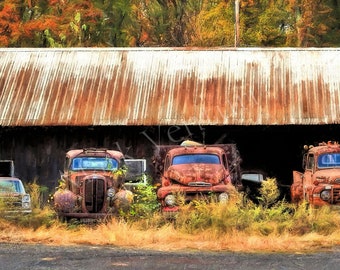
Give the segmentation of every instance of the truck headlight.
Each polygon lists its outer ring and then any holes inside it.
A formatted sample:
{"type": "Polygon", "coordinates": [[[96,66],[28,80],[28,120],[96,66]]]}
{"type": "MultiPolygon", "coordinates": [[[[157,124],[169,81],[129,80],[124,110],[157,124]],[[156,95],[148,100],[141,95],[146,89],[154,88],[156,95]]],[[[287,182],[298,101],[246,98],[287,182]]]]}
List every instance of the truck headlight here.
{"type": "Polygon", "coordinates": [[[323,190],[320,194],[320,198],[325,201],[326,201],[330,200],[331,196],[331,194],[329,190],[323,190]]]}
{"type": "Polygon", "coordinates": [[[218,201],[222,203],[226,203],[229,199],[229,195],[226,193],[221,193],[220,195],[219,193],[218,200],[218,201]]]}
{"type": "Polygon", "coordinates": [[[23,202],[30,202],[30,195],[29,194],[25,194],[24,196],[23,194],[22,201],[23,202]]]}
{"type": "Polygon", "coordinates": [[[109,188],[107,191],[107,197],[112,198],[114,197],[115,193],[115,189],[113,188],[109,188]]]}
{"type": "Polygon", "coordinates": [[[24,196],[23,194],[22,201],[22,207],[25,208],[30,208],[31,206],[30,196],[29,194],[25,194],[24,196]]]}
{"type": "Polygon", "coordinates": [[[170,194],[166,196],[164,200],[166,205],[171,206],[175,206],[176,204],[176,200],[174,195],[170,194]]]}

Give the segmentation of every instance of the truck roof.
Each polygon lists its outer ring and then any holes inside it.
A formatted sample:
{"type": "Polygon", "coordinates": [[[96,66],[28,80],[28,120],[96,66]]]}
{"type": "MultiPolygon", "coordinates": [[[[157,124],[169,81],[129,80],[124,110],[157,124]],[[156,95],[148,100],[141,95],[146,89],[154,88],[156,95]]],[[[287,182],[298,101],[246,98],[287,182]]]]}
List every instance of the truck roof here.
{"type": "Polygon", "coordinates": [[[171,155],[175,155],[183,152],[183,150],[187,152],[188,153],[208,153],[209,151],[218,154],[222,154],[224,151],[227,155],[229,160],[233,160],[238,159],[240,158],[236,145],[237,144],[216,144],[212,145],[196,145],[192,146],[172,145],[158,145],[154,147],[154,158],[159,158],[160,160],[164,159],[167,153],[170,153],[171,155]]]}
{"type": "Polygon", "coordinates": [[[82,149],[74,149],[67,152],[66,155],[67,156],[72,159],[73,158],[79,156],[109,156],[113,158],[115,158],[119,160],[124,158],[124,156],[121,152],[116,150],[112,150],[101,148],[86,148],[82,149]]]}
{"type": "Polygon", "coordinates": [[[312,154],[318,155],[324,153],[336,152],[340,152],[340,144],[337,142],[330,142],[330,141],[326,143],[325,142],[321,143],[320,142],[318,146],[309,146],[308,151],[310,153],[314,153],[312,154]]]}
{"type": "Polygon", "coordinates": [[[168,154],[172,155],[176,155],[186,153],[190,154],[199,153],[213,153],[219,155],[220,155],[226,152],[225,151],[223,148],[215,146],[179,146],[168,151],[168,154]]]}

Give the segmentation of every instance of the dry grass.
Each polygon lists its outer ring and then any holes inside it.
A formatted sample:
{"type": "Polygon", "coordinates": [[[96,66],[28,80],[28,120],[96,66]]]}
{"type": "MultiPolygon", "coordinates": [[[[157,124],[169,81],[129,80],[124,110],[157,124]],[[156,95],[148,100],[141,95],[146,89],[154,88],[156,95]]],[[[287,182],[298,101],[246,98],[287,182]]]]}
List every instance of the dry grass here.
{"type": "MultiPolygon", "coordinates": [[[[222,220],[228,219],[231,215],[235,215],[236,207],[201,205],[198,210],[193,211],[195,223],[189,224],[194,219],[184,211],[185,220],[182,215],[177,222],[167,222],[157,213],[151,219],[132,222],[116,219],[106,223],[94,225],[78,224],[68,224],[60,222],[54,217],[50,209],[45,209],[35,212],[33,220],[22,222],[0,219],[0,242],[23,243],[39,243],[55,245],[100,245],[172,251],[185,249],[196,250],[250,252],[290,252],[299,253],[315,251],[333,247],[340,244],[340,215],[336,212],[332,212],[328,209],[310,210],[297,210],[294,216],[288,217],[293,221],[283,226],[281,221],[277,222],[273,216],[278,210],[274,209],[264,214],[264,218],[258,221],[250,220],[249,215],[256,219],[260,212],[258,206],[243,211],[242,215],[238,217],[239,222],[249,222],[249,224],[234,225],[235,220],[229,220],[233,224],[226,227],[222,220]],[[208,215],[212,216],[215,224],[206,224],[206,220],[202,223],[201,218],[206,219],[208,215]],[[271,227],[270,232],[263,232],[263,228],[271,227]],[[295,218],[304,220],[301,222],[294,222],[295,218]],[[270,221],[264,221],[271,215],[270,221]],[[40,226],[36,223],[40,220],[40,226]],[[327,221],[325,225],[323,221],[327,221]]],[[[261,208],[263,213],[266,209],[261,208]]]]}
{"type": "Polygon", "coordinates": [[[104,224],[90,225],[75,223],[60,223],[53,212],[48,206],[35,208],[31,216],[17,217],[16,220],[0,218],[0,242],[23,243],[39,243],[55,245],[103,245],[130,248],[148,249],[172,251],[188,249],[195,250],[250,252],[288,252],[301,253],[321,250],[340,245],[340,214],[328,208],[312,209],[303,204],[298,206],[282,202],[274,203],[270,196],[276,196],[272,191],[275,187],[275,181],[268,181],[270,192],[261,200],[259,205],[244,201],[242,197],[235,197],[226,204],[195,202],[195,206],[183,206],[175,221],[167,221],[155,208],[156,204],[153,204],[154,196],[147,189],[148,197],[152,200],[146,204],[137,204],[132,215],[128,215],[123,218],[112,220],[104,224]]]}
{"type": "Polygon", "coordinates": [[[149,229],[145,231],[121,221],[113,220],[107,224],[103,224],[96,226],[90,226],[82,225],[71,229],[65,224],[56,222],[50,227],[41,227],[35,230],[31,228],[19,228],[7,221],[2,220],[0,224],[1,229],[0,234],[0,242],[23,243],[41,243],[55,245],[77,245],[81,244],[94,245],[109,245],[123,247],[164,250],[181,250],[186,249],[220,251],[266,252],[307,252],[333,247],[331,246],[340,245],[340,231],[334,232],[326,237],[322,235],[314,233],[310,233],[300,236],[291,235],[289,234],[264,236],[256,234],[250,235],[248,233],[233,231],[221,234],[210,230],[206,230],[195,234],[191,234],[180,232],[176,229],[171,224],[165,225],[157,229],[149,229]]]}

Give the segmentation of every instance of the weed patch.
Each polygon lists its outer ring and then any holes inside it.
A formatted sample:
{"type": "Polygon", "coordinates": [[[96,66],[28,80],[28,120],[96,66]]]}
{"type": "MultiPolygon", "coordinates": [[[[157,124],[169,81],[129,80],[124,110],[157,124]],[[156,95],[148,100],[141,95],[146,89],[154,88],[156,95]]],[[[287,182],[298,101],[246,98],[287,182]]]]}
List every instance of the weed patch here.
{"type": "MultiPolygon", "coordinates": [[[[0,217],[0,241],[38,242],[60,244],[96,244],[164,249],[199,248],[214,250],[284,250],[306,249],[340,244],[340,214],[327,207],[314,209],[303,203],[298,205],[275,199],[272,192],[263,191],[260,195],[258,204],[245,200],[242,194],[236,195],[227,203],[219,203],[213,200],[194,201],[193,203],[181,206],[181,210],[177,213],[176,218],[169,220],[161,213],[157,199],[155,188],[151,186],[141,186],[136,192],[134,206],[121,218],[113,219],[104,223],[99,223],[94,226],[86,225],[77,222],[69,223],[63,223],[58,220],[54,211],[48,204],[41,205],[41,199],[37,199],[31,214],[27,215],[20,215],[10,219],[0,217]]],[[[37,194],[33,198],[40,198],[42,191],[35,183],[33,187],[37,194]]]]}

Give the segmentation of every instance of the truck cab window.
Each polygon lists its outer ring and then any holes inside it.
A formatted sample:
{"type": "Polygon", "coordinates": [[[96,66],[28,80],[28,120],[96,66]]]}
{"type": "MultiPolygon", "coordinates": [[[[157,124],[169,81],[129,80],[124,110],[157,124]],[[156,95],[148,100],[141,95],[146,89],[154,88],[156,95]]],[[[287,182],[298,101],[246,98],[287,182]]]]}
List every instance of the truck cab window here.
{"type": "Polygon", "coordinates": [[[306,169],[311,170],[313,169],[315,160],[314,161],[314,156],[315,155],[312,154],[308,155],[307,160],[306,169]]]}

